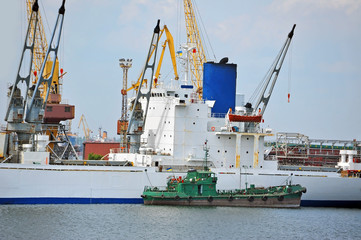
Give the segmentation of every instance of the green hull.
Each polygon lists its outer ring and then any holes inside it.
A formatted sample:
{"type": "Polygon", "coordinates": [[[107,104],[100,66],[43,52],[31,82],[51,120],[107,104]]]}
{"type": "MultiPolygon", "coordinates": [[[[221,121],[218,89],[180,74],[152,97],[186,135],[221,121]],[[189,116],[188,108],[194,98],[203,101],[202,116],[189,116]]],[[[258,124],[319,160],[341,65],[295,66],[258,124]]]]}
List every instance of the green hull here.
{"type": "Polygon", "coordinates": [[[144,199],[144,205],[164,205],[187,206],[215,206],[238,207],[260,207],[283,208],[296,208],[300,207],[301,194],[297,195],[287,196],[286,197],[278,199],[278,197],[265,198],[259,197],[248,198],[235,196],[229,197],[222,196],[210,197],[183,197],[185,198],[156,197],[146,196],[144,199]]]}

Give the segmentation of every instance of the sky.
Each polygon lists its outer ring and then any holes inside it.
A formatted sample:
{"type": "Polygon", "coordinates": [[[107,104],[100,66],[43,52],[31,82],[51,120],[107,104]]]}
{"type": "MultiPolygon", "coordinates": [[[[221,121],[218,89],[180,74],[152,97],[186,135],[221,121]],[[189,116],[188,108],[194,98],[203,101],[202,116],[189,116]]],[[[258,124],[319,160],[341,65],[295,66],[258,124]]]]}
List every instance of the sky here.
{"type": "MultiPolygon", "coordinates": [[[[293,24],[297,24],[291,46],[265,113],[263,127],[271,128],[276,132],[291,132],[304,134],[313,139],[361,140],[361,0],[295,0],[291,1],[273,0],[244,1],[234,0],[217,1],[195,0],[194,7],[199,14],[198,23],[202,28],[203,43],[209,51],[208,59],[218,61],[224,57],[228,57],[230,63],[237,63],[237,92],[244,94],[247,101],[265,75],[282,46],[293,24]],[[290,92],[290,103],[286,100],[290,92]]],[[[116,0],[67,0],[63,31],[59,52],[60,65],[66,73],[63,86],[63,99],[77,107],[72,131],[83,135],[82,129],[78,127],[80,116],[84,114],[90,128],[95,134],[100,126],[111,137],[116,137],[116,125],[121,113],[122,70],[118,61],[121,57],[133,59],[133,64],[128,73],[128,82],[135,82],[143,68],[154,28],[158,19],[168,27],[174,38],[176,50],[186,41],[185,27],[182,0],[134,0],[130,1],[116,0]]],[[[16,0],[3,3],[0,21],[2,32],[0,40],[0,124],[5,124],[4,119],[7,106],[7,86],[14,83],[24,42],[26,23],[25,0],[16,0]]],[[[39,0],[41,13],[49,41],[61,1],[46,0],[39,0]]],[[[170,59],[166,52],[160,80],[168,82],[172,77],[170,59]]]]}

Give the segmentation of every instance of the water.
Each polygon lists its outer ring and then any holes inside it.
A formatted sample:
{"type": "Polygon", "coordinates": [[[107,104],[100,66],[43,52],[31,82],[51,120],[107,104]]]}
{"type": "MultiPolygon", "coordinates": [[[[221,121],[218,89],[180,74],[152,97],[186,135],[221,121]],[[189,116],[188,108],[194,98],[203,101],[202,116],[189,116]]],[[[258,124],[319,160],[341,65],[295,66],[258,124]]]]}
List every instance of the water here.
{"type": "Polygon", "coordinates": [[[125,204],[121,205],[4,205],[0,206],[0,239],[360,239],[361,233],[361,209],[313,208],[287,209],[243,208],[211,207],[184,207],[150,206],[125,204]]]}

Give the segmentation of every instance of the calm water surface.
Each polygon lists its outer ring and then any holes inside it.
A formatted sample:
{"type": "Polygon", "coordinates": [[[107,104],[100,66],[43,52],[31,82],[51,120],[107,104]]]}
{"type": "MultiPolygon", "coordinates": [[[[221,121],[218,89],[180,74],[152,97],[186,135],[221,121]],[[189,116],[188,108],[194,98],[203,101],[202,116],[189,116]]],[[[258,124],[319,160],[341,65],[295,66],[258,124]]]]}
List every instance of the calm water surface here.
{"type": "Polygon", "coordinates": [[[361,209],[313,208],[286,209],[238,208],[216,207],[178,207],[131,205],[18,205],[0,206],[0,239],[361,239],[361,209]]]}

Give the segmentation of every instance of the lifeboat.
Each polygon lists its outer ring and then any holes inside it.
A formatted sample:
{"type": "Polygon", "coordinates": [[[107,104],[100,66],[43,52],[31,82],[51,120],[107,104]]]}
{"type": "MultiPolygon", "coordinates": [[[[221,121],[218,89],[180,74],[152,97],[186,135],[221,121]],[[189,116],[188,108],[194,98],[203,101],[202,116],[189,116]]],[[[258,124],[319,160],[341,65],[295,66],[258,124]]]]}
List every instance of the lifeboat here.
{"type": "Polygon", "coordinates": [[[234,122],[261,122],[262,118],[262,115],[242,115],[232,114],[228,114],[229,120],[229,121],[234,122]]]}

